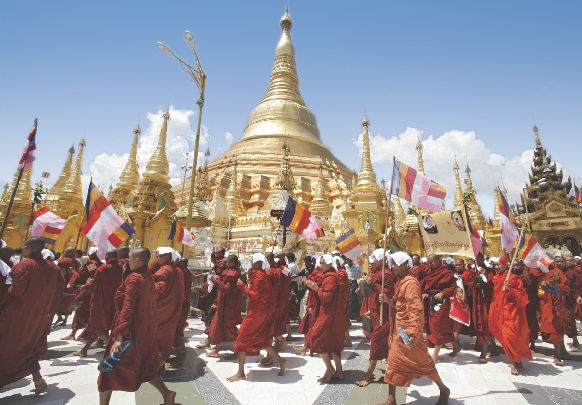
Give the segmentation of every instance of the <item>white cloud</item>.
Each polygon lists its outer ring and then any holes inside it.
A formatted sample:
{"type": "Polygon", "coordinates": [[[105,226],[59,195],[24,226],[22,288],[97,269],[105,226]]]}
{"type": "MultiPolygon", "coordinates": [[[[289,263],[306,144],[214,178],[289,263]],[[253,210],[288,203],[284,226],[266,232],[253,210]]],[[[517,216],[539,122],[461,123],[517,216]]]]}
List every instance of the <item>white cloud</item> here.
{"type": "MultiPolygon", "coordinates": [[[[494,209],[494,182],[503,183],[507,189],[510,205],[517,201],[528,179],[528,174],[533,163],[533,149],[528,149],[516,156],[508,156],[493,151],[483,140],[478,138],[474,131],[450,130],[439,136],[430,135],[422,140],[425,172],[431,179],[447,188],[446,208],[453,208],[455,189],[455,180],[453,168],[456,153],[460,171],[461,183],[464,188],[465,169],[468,160],[473,185],[477,192],[477,197],[485,216],[492,216],[494,209]]],[[[389,182],[392,172],[392,156],[406,164],[417,167],[417,152],[415,147],[419,136],[422,136],[422,130],[407,127],[404,132],[396,136],[386,137],[380,134],[371,137],[371,159],[378,177],[382,176],[389,182]]],[[[362,133],[353,142],[361,151],[362,143],[362,133]]],[[[564,168],[564,180],[569,174],[564,168]]],[[[532,135],[532,147],[535,142],[532,135]]],[[[558,169],[563,166],[557,163],[558,169]]]]}
{"type": "Polygon", "coordinates": [[[225,132],[224,136],[225,140],[225,150],[229,148],[233,143],[234,141],[233,134],[230,132],[225,132]]]}

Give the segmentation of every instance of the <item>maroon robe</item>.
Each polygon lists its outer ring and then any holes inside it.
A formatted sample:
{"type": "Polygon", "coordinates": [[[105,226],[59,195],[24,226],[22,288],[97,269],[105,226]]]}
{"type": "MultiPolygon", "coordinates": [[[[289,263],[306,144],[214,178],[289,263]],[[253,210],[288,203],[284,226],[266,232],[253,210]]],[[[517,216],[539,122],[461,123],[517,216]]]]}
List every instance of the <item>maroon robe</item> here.
{"type": "Polygon", "coordinates": [[[541,336],[544,342],[550,343],[556,345],[564,342],[564,327],[562,317],[562,312],[564,309],[564,298],[570,291],[567,279],[559,268],[555,267],[544,275],[544,281],[550,283],[552,279],[556,279],[558,284],[555,286],[563,295],[555,295],[544,291],[543,296],[540,297],[541,315],[540,328],[541,336]]]}
{"type": "Polygon", "coordinates": [[[452,271],[446,268],[443,263],[439,269],[433,270],[427,273],[421,284],[423,294],[428,294],[428,298],[424,300],[425,310],[425,314],[428,313],[428,322],[425,326],[428,340],[430,344],[439,346],[454,341],[452,320],[449,316],[450,306],[450,297],[452,297],[456,289],[456,280],[452,271]],[[433,312],[430,305],[433,296],[442,292],[445,300],[441,307],[438,311],[433,312]]]}
{"type": "Polygon", "coordinates": [[[279,285],[277,297],[275,305],[274,324],[274,329],[273,336],[281,336],[286,333],[286,326],[289,321],[288,309],[289,307],[289,302],[291,291],[291,274],[285,275],[283,271],[285,268],[288,272],[290,270],[285,266],[277,269],[279,285]]]}
{"type": "Polygon", "coordinates": [[[339,299],[339,282],[337,273],[332,269],[322,274],[320,283],[314,293],[318,296],[319,302],[315,316],[315,320],[310,329],[310,350],[312,354],[339,353],[344,350],[345,326],[340,322],[336,322],[338,313],[339,299]]]}
{"type": "Polygon", "coordinates": [[[174,347],[181,346],[184,342],[184,333],[185,329],[188,325],[187,320],[190,312],[191,302],[191,293],[193,281],[193,276],[191,271],[187,266],[183,267],[179,264],[175,267],[182,272],[183,285],[182,304],[181,314],[176,328],[174,347]]]}
{"type": "Polygon", "coordinates": [[[379,299],[379,294],[386,294],[391,300],[394,293],[394,273],[386,267],[384,285],[382,285],[382,270],[380,269],[372,274],[372,279],[370,301],[370,316],[372,324],[372,331],[370,337],[370,360],[381,360],[388,358],[388,339],[390,331],[389,312],[389,305],[385,303],[380,304],[379,299]],[[380,313],[383,312],[383,322],[380,326],[380,313]]]}
{"type": "Polygon", "coordinates": [[[578,332],[576,322],[576,313],[577,305],[576,300],[582,291],[582,277],[577,270],[575,266],[565,269],[564,275],[568,281],[567,284],[570,288],[570,292],[564,295],[564,306],[562,311],[562,315],[564,334],[565,335],[572,339],[577,338],[578,332]]]}
{"type": "Polygon", "coordinates": [[[130,272],[117,291],[114,299],[116,310],[116,314],[112,330],[104,354],[104,358],[111,353],[111,349],[118,335],[132,343],[132,347],[124,359],[115,370],[105,373],[100,373],[98,380],[98,388],[100,392],[111,390],[134,392],[138,390],[141,384],[150,381],[158,376],[158,353],[156,341],[156,335],[158,327],[156,301],[157,294],[154,280],[148,270],[146,265],[130,272]]]}
{"type": "MultiPolygon", "coordinates": [[[[75,310],[75,314],[73,319],[72,328],[74,331],[85,328],[88,322],[90,313],[90,300],[92,291],[89,291],[85,296],[80,306],[75,310]]],[[[81,267],[78,273],[78,277],[76,283],[77,288],[82,288],[94,274],[97,268],[103,264],[100,260],[87,260],[81,267]]]]}
{"type": "Polygon", "coordinates": [[[82,265],[74,258],[64,257],[57,263],[62,272],[65,282],[65,290],[63,291],[62,298],[59,304],[57,311],[58,314],[66,315],[70,315],[69,307],[73,301],[77,291],[76,290],[77,280],[79,276],[78,271],[82,265]]]}
{"type": "Polygon", "coordinates": [[[177,324],[181,315],[183,287],[178,276],[178,270],[174,267],[170,265],[163,265],[153,276],[155,283],[156,291],[158,292],[157,303],[157,310],[158,328],[156,337],[158,346],[158,351],[166,358],[170,356],[173,346],[177,324]]]}
{"type": "Polygon", "coordinates": [[[479,284],[482,288],[475,288],[475,280],[480,276],[482,280],[481,274],[474,273],[475,276],[469,284],[469,288],[471,293],[472,311],[472,323],[477,335],[476,344],[485,344],[488,338],[492,337],[489,327],[489,310],[493,296],[493,278],[495,274],[493,270],[488,269],[484,276],[487,278],[487,282],[479,284]]]}
{"type": "MultiPolygon", "coordinates": [[[[307,347],[310,322],[312,316],[309,312],[309,308],[314,308],[315,299],[313,290],[305,285],[304,284],[304,288],[309,291],[306,304],[306,310],[305,314],[299,323],[298,328],[298,333],[305,334],[305,346],[307,347]]],[[[306,280],[311,281],[317,282],[315,279],[318,272],[320,271],[315,269],[307,276],[306,280]]]]}
{"type": "Polygon", "coordinates": [[[425,263],[422,263],[418,265],[413,267],[409,270],[409,274],[415,278],[420,282],[424,279],[426,275],[430,270],[430,265],[429,265],[425,263]]]}
{"type": "Polygon", "coordinates": [[[81,300],[85,300],[90,291],[93,291],[90,300],[90,313],[87,325],[81,334],[77,339],[83,339],[91,341],[98,337],[107,335],[112,326],[116,310],[114,300],[116,292],[122,282],[122,270],[116,258],[112,258],[98,268],[95,272],[93,279],[87,283],[75,298],[75,301],[81,300]]]}
{"type": "Polygon", "coordinates": [[[242,293],[237,287],[237,282],[239,278],[239,272],[233,269],[225,269],[219,278],[218,275],[215,280],[215,286],[218,290],[217,301],[217,309],[210,326],[209,331],[210,343],[216,345],[225,342],[232,342],[236,341],[238,333],[237,323],[240,313],[239,301],[242,299],[242,293]]]}
{"type": "Polygon", "coordinates": [[[46,344],[47,325],[53,320],[48,318],[55,309],[61,297],[57,290],[57,285],[60,272],[57,268],[42,257],[41,253],[35,253],[28,258],[15,265],[11,272],[13,281],[7,291],[6,304],[1,313],[0,320],[0,387],[15,382],[40,370],[39,358],[44,355],[46,344]]]}

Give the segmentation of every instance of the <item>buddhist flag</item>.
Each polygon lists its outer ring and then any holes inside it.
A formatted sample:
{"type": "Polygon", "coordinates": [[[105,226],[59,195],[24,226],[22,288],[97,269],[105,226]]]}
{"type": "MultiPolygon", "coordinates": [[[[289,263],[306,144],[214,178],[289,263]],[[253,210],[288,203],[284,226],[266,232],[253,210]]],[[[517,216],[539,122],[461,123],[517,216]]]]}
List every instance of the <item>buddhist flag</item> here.
{"type": "Polygon", "coordinates": [[[569,197],[569,201],[577,205],[581,205],[582,203],[582,196],[580,195],[580,191],[576,185],[573,185],[570,191],[569,197]]]}
{"type": "Polygon", "coordinates": [[[361,247],[360,242],[358,238],[355,233],[353,228],[346,233],[338,238],[335,242],[340,252],[341,253],[352,260],[355,261],[364,253],[361,247]]]}
{"type": "Polygon", "coordinates": [[[293,198],[289,197],[285,208],[284,213],[281,219],[281,223],[285,226],[289,228],[299,234],[302,234],[305,229],[310,225],[310,221],[311,213],[304,207],[293,198]]]}
{"type": "Polygon", "coordinates": [[[309,224],[305,230],[303,231],[303,235],[305,236],[307,240],[313,240],[324,236],[325,234],[322,226],[312,214],[309,218],[309,224]]]}
{"type": "Polygon", "coordinates": [[[520,255],[526,265],[531,268],[538,268],[542,264],[546,269],[553,260],[548,256],[546,250],[540,246],[537,241],[531,234],[527,233],[521,238],[520,243],[518,247],[520,255]]]}
{"type": "Polygon", "coordinates": [[[46,243],[54,245],[56,239],[66,225],[67,221],[48,210],[47,208],[41,205],[37,205],[34,210],[31,237],[40,237],[44,239],[46,243]]]}
{"type": "Polygon", "coordinates": [[[519,237],[519,233],[518,226],[513,213],[510,209],[506,197],[498,186],[498,190],[500,197],[500,202],[499,206],[500,216],[500,225],[502,248],[506,251],[510,253],[519,237]]]}
{"type": "Polygon", "coordinates": [[[20,167],[23,173],[27,171],[30,166],[35,159],[35,155],[36,145],[35,141],[38,121],[39,120],[35,118],[33,126],[29,134],[25,143],[22,156],[19,162],[20,167]]]}
{"type": "Polygon", "coordinates": [[[415,169],[396,160],[394,162],[391,194],[399,197],[407,201],[417,207],[427,209],[436,212],[440,212],[446,195],[446,189],[426,176],[419,173],[415,169]]]}
{"type": "Polygon", "coordinates": [[[81,227],[80,232],[84,234],[98,249],[98,257],[103,260],[107,252],[118,247],[131,235],[135,233],[134,229],[129,226],[116,212],[94,183],[91,180],[86,201],[86,223],[81,227]]]}
{"type": "Polygon", "coordinates": [[[194,246],[195,242],[192,233],[178,224],[174,220],[171,225],[170,231],[167,239],[179,242],[188,246],[194,246]]]}

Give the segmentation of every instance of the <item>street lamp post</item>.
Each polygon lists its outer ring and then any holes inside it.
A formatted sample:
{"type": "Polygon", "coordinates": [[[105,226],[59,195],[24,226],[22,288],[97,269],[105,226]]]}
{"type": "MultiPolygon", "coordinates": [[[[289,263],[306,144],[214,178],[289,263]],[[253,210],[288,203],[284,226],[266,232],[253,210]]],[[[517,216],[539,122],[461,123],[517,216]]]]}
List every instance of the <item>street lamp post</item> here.
{"type": "MultiPolygon", "coordinates": [[[[199,91],[199,97],[196,103],[199,108],[197,127],[194,149],[193,166],[191,177],[189,193],[187,222],[186,229],[191,230],[192,213],[193,207],[194,192],[196,177],[197,164],[200,135],[202,110],[204,105],[204,96],[206,76],[203,70],[196,52],[195,47],[194,37],[189,31],[185,31],[184,36],[188,45],[193,51],[196,64],[195,68],[191,66],[172,52],[168,47],[160,42],[156,42],[156,46],[164,53],[175,58],[180,64],[184,71],[188,74],[198,87],[199,91]]],[[[188,247],[186,251],[186,257],[188,254],[188,247]]]]}

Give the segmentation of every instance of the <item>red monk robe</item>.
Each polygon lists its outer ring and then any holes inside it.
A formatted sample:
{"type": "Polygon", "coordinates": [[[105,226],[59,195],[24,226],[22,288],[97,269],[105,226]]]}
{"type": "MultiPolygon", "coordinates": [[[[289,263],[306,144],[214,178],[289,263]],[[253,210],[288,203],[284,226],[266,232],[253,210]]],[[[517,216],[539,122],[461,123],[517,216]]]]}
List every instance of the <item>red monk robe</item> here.
{"type": "MultiPolygon", "coordinates": [[[[315,291],[310,289],[310,292],[308,298],[308,308],[307,313],[311,308],[311,313],[309,317],[309,321],[308,332],[305,336],[305,347],[308,348],[310,347],[311,333],[314,323],[315,324],[317,317],[319,305],[320,305],[319,298],[315,291]]],[[[318,267],[312,271],[311,276],[312,274],[311,280],[318,285],[320,285],[322,281],[323,272],[318,267]]]]}
{"type": "Polygon", "coordinates": [[[79,276],[78,271],[82,265],[74,258],[68,257],[64,257],[57,263],[62,272],[66,286],[64,292],[63,292],[61,301],[57,310],[57,314],[70,315],[69,308],[74,299],[77,292],[76,290],[77,280],[79,276]]]}
{"type": "Polygon", "coordinates": [[[493,280],[494,272],[491,268],[484,267],[487,271],[483,274],[472,271],[474,276],[469,284],[471,293],[472,311],[472,324],[477,336],[476,343],[482,345],[487,343],[487,338],[492,337],[489,327],[489,313],[494,287],[493,280]]]}
{"type": "Polygon", "coordinates": [[[158,327],[156,337],[159,352],[166,358],[170,357],[173,346],[177,324],[181,315],[183,288],[178,275],[178,270],[169,264],[160,267],[153,276],[155,283],[155,287],[158,294],[157,299],[157,313],[158,327]]]}
{"type": "Polygon", "coordinates": [[[369,360],[380,360],[388,358],[388,339],[390,330],[389,313],[389,305],[385,303],[380,304],[379,299],[379,294],[385,294],[387,298],[392,299],[394,292],[394,274],[389,268],[385,268],[385,278],[383,287],[382,285],[382,271],[380,265],[379,269],[372,274],[372,279],[370,301],[370,314],[372,325],[372,330],[370,338],[370,356],[369,360]],[[383,324],[380,326],[380,313],[383,312],[383,324]]]}
{"type": "MultiPolygon", "coordinates": [[[[541,315],[540,330],[543,341],[555,345],[563,343],[564,339],[564,331],[562,319],[562,313],[564,306],[564,295],[555,295],[544,291],[540,288],[539,292],[541,309],[541,315]]],[[[568,294],[570,289],[567,285],[568,280],[559,268],[555,267],[545,274],[544,281],[549,284],[556,284],[556,288],[564,294],[568,294]]]]}
{"type": "Polygon", "coordinates": [[[540,300],[538,293],[539,286],[546,275],[538,269],[532,267],[529,271],[530,279],[530,284],[526,284],[525,277],[522,277],[528,296],[529,303],[526,307],[526,313],[527,321],[530,332],[530,347],[533,351],[535,348],[535,343],[539,334],[539,321],[541,317],[540,300]]]}
{"type": "Polygon", "coordinates": [[[59,267],[50,259],[46,259],[48,265],[54,268],[57,274],[57,281],[55,289],[55,298],[52,303],[47,322],[44,335],[44,338],[39,346],[39,358],[43,360],[47,359],[48,353],[48,336],[51,332],[52,322],[56,313],[61,302],[61,298],[66,287],[65,280],[61,271],[59,267]]]}
{"type": "Polygon", "coordinates": [[[384,381],[389,384],[406,387],[410,385],[411,380],[426,376],[435,382],[440,379],[434,363],[430,356],[424,338],[423,340],[424,312],[420,284],[415,277],[408,275],[403,278],[397,278],[393,299],[397,308],[391,310],[390,322],[390,331],[388,343],[389,348],[388,357],[388,367],[385,374],[384,381]],[[408,335],[415,338],[415,344],[410,348],[406,347],[397,330],[398,326],[402,327],[408,335]]]}
{"type": "Polygon", "coordinates": [[[428,313],[428,324],[425,324],[428,342],[438,346],[454,341],[453,328],[452,321],[449,317],[450,305],[450,298],[454,294],[456,287],[456,280],[452,271],[446,268],[443,263],[439,269],[429,271],[422,282],[422,287],[423,293],[428,295],[424,302],[425,308],[425,314],[428,313]],[[433,312],[430,305],[433,296],[442,292],[445,298],[445,300],[438,311],[433,312]]]}
{"type": "Polygon", "coordinates": [[[520,276],[513,274],[509,276],[509,291],[504,291],[504,285],[507,275],[507,270],[501,274],[497,274],[493,277],[494,289],[493,297],[489,311],[489,329],[491,333],[501,344],[505,352],[509,359],[517,363],[521,362],[523,357],[532,361],[532,354],[529,348],[529,329],[527,324],[526,307],[529,300],[523,283],[520,276]]]}
{"type": "Polygon", "coordinates": [[[576,310],[577,305],[576,300],[582,292],[582,277],[577,270],[575,266],[573,266],[565,269],[564,275],[567,280],[567,284],[570,288],[570,292],[564,295],[564,304],[562,314],[564,334],[570,338],[577,340],[578,332],[576,322],[576,310]]]}
{"type": "Polygon", "coordinates": [[[425,278],[427,273],[431,270],[429,265],[425,263],[421,263],[421,264],[414,266],[409,270],[409,274],[415,278],[420,282],[425,278]]]}
{"type": "Polygon", "coordinates": [[[119,265],[117,258],[111,258],[98,268],[95,272],[93,279],[87,283],[75,298],[75,301],[86,300],[88,295],[90,295],[90,313],[87,325],[77,340],[83,339],[87,341],[93,341],[96,337],[106,336],[112,327],[116,311],[114,299],[117,291],[122,282],[122,269],[119,265]]]}
{"type": "Polygon", "coordinates": [[[281,336],[287,332],[287,323],[289,323],[289,316],[288,314],[289,302],[291,291],[291,275],[288,268],[284,264],[284,266],[276,269],[278,276],[278,292],[275,305],[274,324],[274,329],[273,336],[281,336]]]}
{"type": "Polygon", "coordinates": [[[116,310],[116,314],[112,330],[104,354],[104,358],[110,354],[117,335],[119,335],[125,340],[131,341],[133,347],[115,370],[105,373],[100,373],[98,381],[98,388],[100,392],[111,390],[134,392],[138,390],[141,384],[150,381],[158,376],[158,354],[156,342],[156,335],[158,327],[156,302],[157,294],[154,279],[148,271],[147,264],[135,270],[130,272],[117,291],[114,299],[116,310]]]}
{"type": "Polygon", "coordinates": [[[41,253],[32,253],[30,258],[22,259],[20,263],[16,264],[11,272],[13,281],[7,291],[6,302],[0,317],[0,387],[15,382],[40,370],[39,360],[46,352],[46,343],[47,325],[53,320],[48,317],[60,301],[61,295],[57,293],[57,284],[59,277],[58,269],[43,258],[41,253]]]}
{"type": "Polygon", "coordinates": [[[275,337],[275,315],[277,311],[277,306],[278,298],[280,294],[281,280],[281,272],[279,268],[270,268],[266,270],[266,274],[271,284],[271,300],[269,304],[269,315],[268,313],[270,331],[271,337],[275,337]]]}
{"type": "Polygon", "coordinates": [[[315,320],[310,329],[310,350],[312,354],[315,353],[321,354],[334,353],[339,354],[344,348],[345,330],[345,326],[338,318],[339,313],[338,309],[339,305],[339,282],[337,273],[333,269],[322,274],[320,283],[314,293],[318,296],[319,305],[316,311],[315,320]]]}
{"type": "MultiPolygon", "coordinates": [[[[310,312],[310,308],[313,309],[315,302],[315,295],[312,289],[305,284],[304,283],[304,287],[308,292],[305,314],[301,320],[298,326],[298,333],[305,334],[305,347],[307,347],[308,336],[310,325],[310,320],[312,316],[310,312]]],[[[311,281],[316,282],[316,278],[320,272],[316,268],[306,277],[306,281],[311,281]]]]}
{"type": "Polygon", "coordinates": [[[210,326],[209,331],[210,343],[214,345],[218,345],[223,342],[235,342],[238,334],[237,321],[240,315],[240,309],[239,302],[242,297],[242,293],[237,287],[237,282],[240,275],[238,271],[234,269],[224,269],[220,277],[218,275],[215,280],[215,286],[218,290],[217,303],[217,309],[210,326]]]}
{"type": "Polygon", "coordinates": [[[242,285],[237,287],[248,296],[247,307],[247,314],[240,327],[238,333],[234,348],[236,352],[246,352],[247,356],[254,356],[258,355],[260,351],[271,346],[272,340],[272,324],[269,326],[271,311],[269,307],[272,303],[273,288],[270,280],[265,271],[254,268],[248,285],[242,285]]]}
{"type": "MultiPolygon", "coordinates": [[[[466,269],[460,274],[461,280],[462,278],[465,294],[465,303],[469,309],[469,313],[471,314],[473,306],[472,300],[473,292],[470,287],[472,284],[477,274],[470,269],[466,269]]],[[[465,335],[471,336],[475,336],[474,322],[470,322],[469,326],[455,320],[453,320],[453,332],[465,335]]],[[[457,294],[459,293],[457,290],[457,294]]],[[[472,314],[470,317],[472,318],[472,314]]]]}
{"type": "Polygon", "coordinates": [[[190,312],[191,302],[191,293],[193,281],[193,275],[186,263],[179,261],[175,268],[182,272],[183,285],[182,304],[181,314],[176,329],[174,347],[179,347],[183,345],[184,341],[184,334],[185,328],[189,325],[187,320],[190,312]]]}
{"type": "Polygon", "coordinates": [[[349,328],[349,315],[348,310],[349,302],[350,286],[350,282],[348,278],[347,272],[344,266],[341,266],[338,271],[339,290],[338,313],[337,321],[345,323],[345,330],[347,331],[349,328]]]}
{"type": "MultiPolygon", "coordinates": [[[[205,281],[200,287],[197,301],[195,306],[202,311],[202,320],[205,324],[205,334],[209,334],[209,328],[216,310],[213,306],[216,302],[218,291],[214,286],[210,292],[208,281],[205,281]]],[[[222,272],[223,264],[224,259],[215,259],[213,270],[217,276],[220,276],[222,272]]]]}
{"type": "MultiPolygon", "coordinates": [[[[88,322],[90,313],[90,300],[92,292],[90,290],[84,297],[84,299],[80,306],[76,309],[72,325],[72,330],[75,331],[85,328],[88,322]]],[[[79,276],[76,281],[77,289],[81,288],[88,282],[89,278],[92,278],[97,268],[103,264],[99,259],[91,259],[84,263],[79,270],[79,276]]]]}

